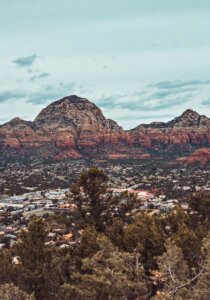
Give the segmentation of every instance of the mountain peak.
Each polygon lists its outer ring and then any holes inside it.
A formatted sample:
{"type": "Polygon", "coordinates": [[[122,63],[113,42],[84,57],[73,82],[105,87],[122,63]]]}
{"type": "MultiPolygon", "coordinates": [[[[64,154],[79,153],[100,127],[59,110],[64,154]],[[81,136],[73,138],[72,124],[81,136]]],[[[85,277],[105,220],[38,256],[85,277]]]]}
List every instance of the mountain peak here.
{"type": "Polygon", "coordinates": [[[17,123],[26,122],[24,120],[18,117],[13,118],[10,122],[13,123],[17,123]]]}
{"type": "Polygon", "coordinates": [[[22,124],[31,123],[28,121],[26,121],[18,117],[16,117],[12,119],[8,122],[2,125],[4,125],[17,126],[22,124]]]}
{"type": "Polygon", "coordinates": [[[201,115],[195,111],[191,109],[187,109],[178,117],[177,117],[170,121],[165,123],[166,122],[153,122],[149,124],[141,124],[132,130],[137,130],[141,128],[166,128],[185,127],[200,127],[210,125],[210,120],[207,116],[203,115],[201,115]]]}
{"type": "Polygon", "coordinates": [[[86,99],[75,95],[70,95],[72,96],[67,96],[59,100],[55,101],[50,104],[39,113],[35,120],[36,123],[46,123],[59,122],[63,120],[72,119],[79,116],[79,111],[82,115],[82,111],[91,110],[96,110],[101,113],[100,111],[95,104],[86,99]],[[76,113],[77,110],[78,113],[76,113]]]}
{"type": "Polygon", "coordinates": [[[67,96],[50,104],[40,112],[36,118],[34,123],[37,128],[53,128],[54,131],[56,127],[57,128],[67,128],[75,135],[82,131],[91,132],[114,132],[120,130],[121,128],[116,122],[106,119],[101,110],[93,103],[87,99],[73,95],[71,96],[67,96]]]}
{"type": "Polygon", "coordinates": [[[11,129],[15,128],[16,130],[16,128],[20,129],[20,128],[24,129],[27,128],[31,128],[32,124],[33,126],[32,122],[24,120],[18,117],[16,117],[10,120],[10,121],[5,123],[1,125],[0,126],[2,128],[6,128],[11,129]]]}
{"type": "Polygon", "coordinates": [[[87,103],[91,103],[90,101],[85,98],[80,97],[76,95],[71,95],[69,96],[63,97],[63,98],[52,103],[50,105],[54,106],[58,105],[62,103],[75,104],[87,103]]]}
{"type": "Polygon", "coordinates": [[[186,109],[182,114],[181,116],[186,117],[186,116],[197,117],[201,115],[195,111],[191,109],[186,109]]]}
{"type": "Polygon", "coordinates": [[[195,127],[206,126],[210,121],[205,115],[201,115],[195,111],[191,109],[187,109],[178,117],[167,123],[167,126],[170,127],[195,127]]]}

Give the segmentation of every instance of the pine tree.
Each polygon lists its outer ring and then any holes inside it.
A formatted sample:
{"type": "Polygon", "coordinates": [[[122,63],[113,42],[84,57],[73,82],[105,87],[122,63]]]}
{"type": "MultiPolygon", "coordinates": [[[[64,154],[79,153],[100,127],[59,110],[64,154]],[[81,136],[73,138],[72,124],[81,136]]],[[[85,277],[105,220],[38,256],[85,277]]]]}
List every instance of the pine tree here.
{"type": "Polygon", "coordinates": [[[79,181],[76,185],[73,186],[72,191],[74,198],[74,202],[77,206],[81,217],[83,218],[86,223],[93,224],[99,231],[104,229],[104,223],[106,219],[106,214],[102,214],[105,212],[108,205],[110,196],[108,192],[107,185],[108,178],[106,174],[101,170],[97,168],[92,168],[87,171],[83,172],[80,176],[79,181]]]}
{"type": "Polygon", "coordinates": [[[210,298],[210,232],[205,239],[203,241],[202,251],[203,257],[203,261],[199,261],[200,268],[197,273],[197,276],[195,276],[197,280],[197,281],[190,294],[190,299],[195,300],[209,300],[210,298]]]}
{"type": "Polygon", "coordinates": [[[96,253],[99,249],[98,237],[98,233],[97,232],[93,226],[88,226],[84,231],[82,234],[80,243],[78,247],[79,255],[82,258],[89,257],[96,253]]]}
{"type": "Polygon", "coordinates": [[[19,259],[19,272],[20,276],[18,285],[28,292],[34,292],[37,299],[55,299],[55,295],[54,297],[57,281],[57,279],[54,273],[55,271],[55,265],[53,269],[52,258],[52,253],[50,249],[45,244],[47,233],[42,219],[35,216],[29,224],[27,231],[23,230],[21,233],[17,245],[16,243],[15,251],[19,259]]]}
{"type": "Polygon", "coordinates": [[[72,285],[64,284],[62,291],[62,299],[74,299],[109,300],[127,299],[130,297],[134,299],[141,296],[147,297],[147,286],[146,279],[142,265],[137,262],[135,255],[120,251],[105,237],[101,236],[99,239],[100,246],[100,250],[92,256],[83,259],[82,272],[74,274],[74,282],[72,285]]]}
{"type": "Polygon", "coordinates": [[[177,245],[177,246],[181,248],[185,259],[188,263],[188,265],[192,268],[196,267],[198,261],[201,253],[200,250],[201,244],[194,231],[189,228],[185,223],[180,223],[177,230],[176,234],[172,236],[177,245]]]}
{"type": "Polygon", "coordinates": [[[11,251],[6,249],[4,249],[0,251],[0,284],[4,284],[10,282],[12,282],[16,276],[16,271],[14,266],[12,263],[12,258],[11,251]]]}
{"type": "Polygon", "coordinates": [[[183,255],[182,250],[170,239],[166,241],[165,248],[166,250],[163,255],[157,258],[157,261],[160,274],[160,281],[163,285],[163,288],[159,294],[162,299],[185,299],[183,295],[186,295],[188,286],[183,285],[188,281],[189,276],[189,272],[188,267],[183,255]]]}
{"type": "Polygon", "coordinates": [[[177,232],[180,223],[185,224],[188,226],[190,223],[190,218],[189,214],[186,213],[181,207],[177,206],[177,207],[166,215],[165,218],[164,223],[165,221],[165,226],[169,226],[170,230],[170,234],[171,232],[173,234],[177,232]]]}
{"type": "Polygon", "coordinates": [[[21,290],[16,286],[12,284],[5,284],[0,286],[0,299],[3,300],[35,300],[34,296],[32,295],[30,295],[25,292],[21,290]]]}
{"type": "Polygon", "coordinates": [[[123,226],[123,222],[116,219],[114,219],[112,225],[107,228],[106,233],[106,234],[110,240],[111,240],[114,245],[121,249],[125,249],[125,231],[123,226]]]}
{"type": "Polygon", "coordinates": [[[203,220],[207,219],[210,220],[210,193],[206,192],[200,192],[198,193],[197,193],[190,198],[189,203],[190,207],[193,211],[197,212],[202,216],[203,220]]]}
{"type": "Polygon", "coordinates": [[[136,248],[141,254],[142,261],[146,269],[150,269],[154,267],[154,257],[162,254],[164,250],[164,234],[160,225],[156,218],[151,217],[144,213],[142,213],[137,217],[136,217],[133,223],[129,225],[125,228],[125,246],[128,251],[133,252],[136,248]]]}

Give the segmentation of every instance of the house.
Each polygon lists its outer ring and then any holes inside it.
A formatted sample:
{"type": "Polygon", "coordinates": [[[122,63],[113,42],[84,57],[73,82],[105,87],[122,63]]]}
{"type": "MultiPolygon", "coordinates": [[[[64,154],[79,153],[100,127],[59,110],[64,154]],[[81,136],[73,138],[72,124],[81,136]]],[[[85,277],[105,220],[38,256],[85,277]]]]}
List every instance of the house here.
{"type": "Polygon", "coordinates": [[[162,212],[168,212],[176,207],[176,205],[172,203],[163,203],[165,204],[161,204],[160,209],[162,212]]]}

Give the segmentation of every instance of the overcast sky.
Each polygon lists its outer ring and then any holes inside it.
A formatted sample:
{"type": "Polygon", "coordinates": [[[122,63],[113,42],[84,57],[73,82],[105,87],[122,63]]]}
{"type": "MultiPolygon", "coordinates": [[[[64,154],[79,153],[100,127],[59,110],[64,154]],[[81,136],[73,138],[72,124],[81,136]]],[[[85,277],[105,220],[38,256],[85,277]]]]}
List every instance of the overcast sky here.
{"type": "Polygon", "coordinates": [[[48,104],[67,95],[75,94],[89,99],[101,108],[106,117],[112,118],[125,128],[131,128],[141,123],[148,123],[154,121],[167,121],[178,115],[188,108],[196,110],[200,113],[210,116],[210,0],[52,0],[7,0],[0,3],[0,124],[18,116],[27,120],[33,120],[40,110],[48,104]]]}

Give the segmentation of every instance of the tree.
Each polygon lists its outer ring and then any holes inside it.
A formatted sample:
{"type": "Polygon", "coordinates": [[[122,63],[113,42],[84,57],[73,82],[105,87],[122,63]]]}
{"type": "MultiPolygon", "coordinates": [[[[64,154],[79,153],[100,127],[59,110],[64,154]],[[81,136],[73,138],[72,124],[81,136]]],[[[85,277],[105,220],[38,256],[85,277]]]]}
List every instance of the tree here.
{"type": "Polygon", "coordinates": [[[28,230],[23,230],[20,234],[18,242],[16,246],[17,254],[19,255],[22,266],[27,266],[27,268],[31,268],[32,269],[36,267],[38,265],[45,262],[46,258],[46,254],[47,250],[45,244],[47,236],[47,232],[45,229],[44,223],[42,219],[40,218],[34,217],[28,226],[28,230]]]}
{"type": "Polygon", "coordinates": [[[80,213],[81,217],[86,218],[85,221],[94,224],[98,230],[102,230],[104,227],[104,223],[105,217],[103,214],[106,210],[109,200],[110,196],[108,192],[107,186],[108,178],[106,174],[101,170],[97,168],[92,168],[87,171],[85,171],[80,175],[79,182],[73,186],[72,190],[71,190],[74,196],[74,203],[77,204],[78,210],[80,213]]]}
{"type": "Polygon", "coordinates": [[[180,223],[184,224],[189,225],[190,221],[190,217],[181,207],[177,206],[177,207],[167,214],[164,221],[166,226],[169,226],[170,230],[170,234],[171,232],[173,234],[177,232],[180,223]]]}
{"type": "Polygon", "coordinates": [[[133,252],[136,248],[141,254],[141,258],[144,265],[147,269],[151,269],[154,265],[155,261],[154,262],[154,257],[162,254],[164,250],[164,233],[157,219],[148,215],[144,213],[137,216],[132,224],[128,225],[125,229],[125,246],[128,251],[133,252]]]}
{"type": "Polygon", "coordinates": [[[120,249],[125,249],[125,231],[123,226],[123,222],[116,219],[114,219],[112,225],[107,228],[106,233],[106,234],[108,237],[112,242],[112,243],[120,249]]]}
{"type": "Polygon", "coordinates": [[[189,203],[190,207],[193,211],[197,212],[201,215],[204,220],[206,219],[210,220],[210,193],[208,192],[199,192],[194,195],[189,199],[189,203]]]}
{"type": "Polygon", "coordinates": [[[191,292],[191,296],[193,300],[209,300],[210,298],[210,286],[209,282],[210,278],[210,232],[205,239],[203,241],[202,251],[203,257],[203,261],[200,261],[199,264],[200,268],[198,274],[201,276],[197,276],[197,281],[191,292]]]}
{"type": "Polygon", "coordinates": [[[69,284],[64,285],[62,291],[62,299],[74,299],[109,300],[127,299],[130,297],[133,299],[138,297],[147,295],[147,286],[146,279],[143,268],[136,260],[136,256],[128,253],[119,251],[105,236],[99,236],[100,250],[90,257],[84,258],[82,262],[82,272],[74,274],[74,281],[71,285],[69,284]]]}
{"type": "Polygon", "coordinates": [[[84,231],[82,234],[80,243],[78,247],[79,255],[81,258],[89,257],[94,254],[98,251],[100,247],[99,248],[98,238],[98,234],[93,226],[88,226],[84,231]]]}
{"type": "Polygon", "coordinates": [[[163,283],[163,288],[161,291],[160,296],[164,299],[185,299],[184,296],[187,290],[187,286],[183,285],[188,281],[189,272],[188,267],[183,255],[182,250],[170,239],[166,241],[165,248],[166,249],[162,256],[158,257],[157,260],[160,276],[159,280],[163,283]]]}
{"type": "Polygon", "coordinates": [[[28,226],[28,230],[22,230],[18,241],[15,247],[15,252],[19,259],[19,280],[18,285],[28,292],[34,292],[37,299],[55,299],[55,291],[57,287],[57,278],[55,275],[55,267],[52,263],[52,250],[45,245],[47,234],[44,224],[43,219],[36,217],[34,217],[28,226]]]}
{"type": "Polygon", "coordinates": [[[4,284],[10,282],[14,281],[13,280],[16,276],[16,274],[14,266],[12,263],[12,256],[10,250],[4,249],[0,251],[0,284],[4,284]]]}
{"type": "Polygon", "coordinates": [[[201,246],[200,239],[202,239],[205,234],[208,227],[205,221],[200,222],[200,218],[197,218],[197,215],[193,214],[186,213],[181,207],[177,207],[167,215],[164,221],[165,224],[165,228],[168,228],[167,233],[167,238],[170,238],[175,241],[177,245],[182,251],[185,259],[190,267],[194,268],[197,264],[200,254],[200,248],[201,246]]]}
{"type": "Polygon", "coordinates": [[[178,226],[177,231],[172,237],[176,243],[178,247],[180,247],[181,248],[185,259],[188,263],[191,268],[197,267],[197,263],[198,263],[201,252],[200,251],[201,244],[194,231],[189,228],[185,223],[180,223],[178,226]]]}
{"type": "Polygon", "coordinates": [[[30,295],[25,292],[21,290],[16,286],[12,284],[5,284],[0,286],[0,299],[3,300],[35,300],[34,296],[32,295],[30,295]]]}

